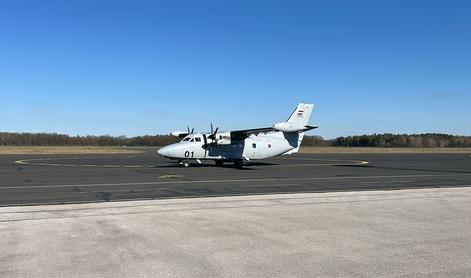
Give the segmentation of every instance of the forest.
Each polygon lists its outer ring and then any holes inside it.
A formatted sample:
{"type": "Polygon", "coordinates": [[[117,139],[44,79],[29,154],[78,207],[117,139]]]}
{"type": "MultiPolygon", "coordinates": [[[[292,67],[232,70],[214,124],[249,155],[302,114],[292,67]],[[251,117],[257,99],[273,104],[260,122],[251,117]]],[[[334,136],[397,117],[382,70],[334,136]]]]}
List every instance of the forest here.
{"type": "MultiPolygon", "coordinates": [[[[342,137],[326,140],[319,136],[305,136],[302,144],[303,146],[328,147],[375,147],[390,148],[394,147],[405,148],[464,148],[471,147],[471,136],[459,136],[444,134],[429,133],[425,134],[379,134],[342,137]]],[[[49,133],[14,133],[0,132],[0,146],[162,146],[177,142],[181,139],[168,135],[150,135],[131,137],[120,136],[116,137],[106,135],[100,136],[71,136],[63,134],[49,133]]]]}

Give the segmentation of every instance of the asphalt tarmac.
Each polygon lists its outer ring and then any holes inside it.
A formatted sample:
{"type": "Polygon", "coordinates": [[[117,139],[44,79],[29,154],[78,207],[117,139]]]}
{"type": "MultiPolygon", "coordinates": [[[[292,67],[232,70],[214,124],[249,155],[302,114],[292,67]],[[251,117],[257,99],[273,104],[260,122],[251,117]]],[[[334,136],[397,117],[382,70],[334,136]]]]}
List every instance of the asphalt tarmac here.
{"type": "Polygon", "coordinates": [[[471,187],[471,154],[298,154],[269,159],[254,163],[241,169],[236,169],[229,163],[223,167],[217,167],[210,161],[202,165],[195,165],[189,168],[184,168],[169,160],[161,158],[152,151],[140,154],[82,155],[0,155],[0,206],[46,204],[57,204],[157,199],[268,194],[353,191],[451,187],[471,187]]]}

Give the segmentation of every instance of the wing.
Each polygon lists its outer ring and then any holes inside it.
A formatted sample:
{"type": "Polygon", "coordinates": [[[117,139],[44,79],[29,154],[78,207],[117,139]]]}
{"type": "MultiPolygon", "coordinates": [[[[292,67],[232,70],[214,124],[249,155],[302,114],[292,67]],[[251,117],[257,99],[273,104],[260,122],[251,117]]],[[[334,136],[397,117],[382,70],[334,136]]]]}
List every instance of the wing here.
{"type": "Polygon", "coordinates": [[[252,129],[242,130],[232,131],[230,132],[231,136],[231,140],[242,140],[248,137],[253,134],[267,133],[276,130],[272,127],[268,127],[266,128],[262,128],[252,129]]]}
{"type": "Polygon", "coordinates": [[[249,129],[245,130],[231,131],[231,133],[235,134],[239,134],[249,136],[253,134],[265,133],[273,131],[275,131],[276,130],[272,127],[269,127],[265,128],[249,129]]]}
{"type": "MultiPolygon", "coordinates": [[[[248,137],[253,134],[257,135],[261,133],[266,133],[274,131],[278,131],[272,127],[268,127],[266,128],[262,128],[252,129],[242,130],[232,131],[230,132],[232,141],[233,140],[242,140],[248,137]]],[[[297,132],[306,132],[310,130],[318,128],[318,126],[311,126],[307,125],[302,129],[297,132]]]]}

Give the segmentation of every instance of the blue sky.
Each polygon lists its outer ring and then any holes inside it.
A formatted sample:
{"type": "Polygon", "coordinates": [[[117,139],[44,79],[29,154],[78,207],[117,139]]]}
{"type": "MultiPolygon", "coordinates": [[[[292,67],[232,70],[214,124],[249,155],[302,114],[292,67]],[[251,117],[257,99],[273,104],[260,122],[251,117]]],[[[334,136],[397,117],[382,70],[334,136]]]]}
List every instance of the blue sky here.
{"type": "Polygon", "coordinates": [[[379,133],[411,133],[434,132],[471,135],[471,15],[471,2],[466,1],[217,1],[25,1],[0,1],[0,131],[31,132],[55,132],[75,135],[100,134],[121,135],[164,134],[191,126],[201,131],[207,131],[211,121],[225,130],[264,127],[285,119],[299,102],[312,102],[316,106],[310,122],[321,127],[309,134],[331,138],[344,135],[379,133]]]}

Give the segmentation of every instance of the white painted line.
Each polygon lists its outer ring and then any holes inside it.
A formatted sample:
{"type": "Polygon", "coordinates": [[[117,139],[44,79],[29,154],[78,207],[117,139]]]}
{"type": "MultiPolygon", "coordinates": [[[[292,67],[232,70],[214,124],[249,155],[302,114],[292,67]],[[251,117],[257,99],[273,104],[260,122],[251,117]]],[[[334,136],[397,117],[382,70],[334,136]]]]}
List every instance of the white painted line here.
{"type": "Polygon", "coordinates": [[[383,181],[386,183],[410,183],[413,181],[406,180],[402,181],[404,180],[399,180],[395,181],[383,181]]]}
{"type": "MultiPolygon", "coordinates": [[[[147,182],[125,183],[114,183],[92,184],[77,184],[55,185],[22,186],[0,187],[0,190],[9,189],[41,188],[52,188],[75,187],[85,187],[108,186],[142,185],[176,184],[189,184],[220,183],[243,182],[259,182],[282,181],[293,181],[297,180],[301,181],[320,180],[358,180],[400,178],[411,178],[434,177],[443,177],[448,175],[438,174],[425,174],[421,175],[407,175],[385,176],[355,176],[333,177],[311,177],[301,178],[303,177],[295,178],[273,178],[251,179],[243,179],[209,180],[181,181],[159,181],[147,182]]],[[[449,176],[471,176],[471,174],[454,174],[449,176]]]]}
{"type": "Polygon", "coordinates": [[[361,184],[379,184],[382,182],[358,182],[361,184]]]}

